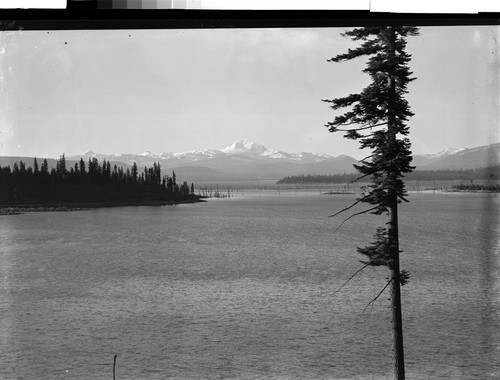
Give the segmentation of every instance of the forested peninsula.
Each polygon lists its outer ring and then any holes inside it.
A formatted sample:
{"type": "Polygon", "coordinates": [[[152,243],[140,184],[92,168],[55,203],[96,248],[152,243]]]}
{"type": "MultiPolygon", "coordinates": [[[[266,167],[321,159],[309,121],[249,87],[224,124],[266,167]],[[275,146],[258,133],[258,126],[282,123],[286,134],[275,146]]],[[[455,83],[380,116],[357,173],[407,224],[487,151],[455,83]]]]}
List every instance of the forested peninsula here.
{"type": "Polygon", "coordinates": [[[72,167],[67,167],[64,153],[56,163],[56,167],[50,169],[45,158],[40,165],[36,157],[32,166],[28,166],[22,160],[12,166],[0,167],[0,209],[55,209],[71,210],[81,208],[88,208],[133,205],[160,205],[195,202],[200,200],[200,196],[194,193],[194,183],[189,186],[186,181],[179,185],[174,171],[171,176],[161,174],[160,164],[154,163],[152,168],[145,167],[140,173],[136,163],[130,168],[124,169],[115,165],[112,169],[110,162],[105,160],[100,164],[96,158],[89,159],[87,163],[82,159],[72,167]]]}

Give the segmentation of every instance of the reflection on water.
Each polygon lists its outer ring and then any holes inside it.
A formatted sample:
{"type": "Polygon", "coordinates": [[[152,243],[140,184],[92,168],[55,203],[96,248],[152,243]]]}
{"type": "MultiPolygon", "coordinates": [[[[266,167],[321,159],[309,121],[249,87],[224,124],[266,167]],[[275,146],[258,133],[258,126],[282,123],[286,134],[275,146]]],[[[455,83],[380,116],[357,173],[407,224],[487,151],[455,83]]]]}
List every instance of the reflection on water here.
{"type": "MultiPolygon", "coordinates": [[[[6,379],[111,378],[113,355],[117,353],[117,379],[200,378],[392,379],[391,327],[388,301],[383,297],[363,314],[363,309],[384,285],[387,273],[379,268],[364,271],[339,293],[333,293],[360,265],[355,248],[367,242],[382,219],[372,216],[352,219],[334,234],[338,221],[326,217],[352,200],[344,196],[297,195],[263,196],[257,195],[198,204],[163,207],[113,208],[64,213],[38,213],[1,217],[0,373],[6,379]]],[[[410,284],[402,289],[408,379],[483,379],[500,377],[500,317],[498,263],[498,195],[486,194],[418,194],[401,207],[402,265],[412,273],[410,284]]]]}

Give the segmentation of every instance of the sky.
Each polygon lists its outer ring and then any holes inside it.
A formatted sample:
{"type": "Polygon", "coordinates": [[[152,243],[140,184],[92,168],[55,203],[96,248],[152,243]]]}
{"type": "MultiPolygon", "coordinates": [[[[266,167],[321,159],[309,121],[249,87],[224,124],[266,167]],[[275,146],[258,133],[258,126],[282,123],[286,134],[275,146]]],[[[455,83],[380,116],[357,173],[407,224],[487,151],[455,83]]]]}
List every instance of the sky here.
{"type": "MultiPolygon", "coordinates": [[[[343,138],[341,133],[330,134],[324,125],[336,115],[321,99],[331,99],[361,90],[370,80],[362,71],[367,58],[345,63],[331,63],[326,60],[357,45],[339,34],[345,30],[340,28],[308,28],[299,29],[120,30],[40,31],[9,31],[0,33],[0,102],[5,105],[0,110],[0,156],[59,157],[63,152],[68,156],[81,154],[90,149],[97,153],[181,152],[206,149],[220,149],[240,139],[251,140],[270,148],[291,152],[314,152],[363,158],[366,152],[358,150],[358,143],[343,138]]],[[[417,79],[409,85],[408,101],[415,115],[409,122],[412,151],[416,154],[435,153],[448,148],[470,148],[499,142],[500,102],[500,26],[442,26],[420,28],[420,36],[409,38],[407,50],[413,56],[410,66],[417,79]]]]}

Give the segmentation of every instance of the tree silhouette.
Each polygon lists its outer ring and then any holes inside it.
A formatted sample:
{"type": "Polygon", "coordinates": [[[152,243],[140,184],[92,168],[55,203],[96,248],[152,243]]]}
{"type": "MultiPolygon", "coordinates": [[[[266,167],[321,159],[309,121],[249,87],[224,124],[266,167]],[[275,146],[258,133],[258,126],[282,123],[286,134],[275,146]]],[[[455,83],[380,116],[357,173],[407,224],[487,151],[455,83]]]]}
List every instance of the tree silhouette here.
{"type": "Polygon", "coordinates": [[[41,174],[45,176],[49,174],[48,168],[48,164],[47,159],[44,159],[42,163],[41,170],[41,174]]]}
{"type": "Polygon", "coordinates": [[[65,176],[67,172],[66,163],[65,154],[62,154],[56,164],[56,170],[57,174],[61,177],[63,177],[65,176]]]}
{"type": "Polygon", "coordinates": [[[390,285],[392,311],[395,379],[405,379],[400,286],[408,282],[409,276],[408,272],[400,270],[399,253],[398,203],[406,200],[407,194],[403,180],[404,174],[412,171],[411,161],[410,140],[406,137],[410,131],[406,123],[413,114],[404,96],[407,92],[407,84],[413,80],[408,65],[411,57],[405,50],[407,37],[418,35],[418,28],[405,26],[373,26],[346,31],[343,35],[361,43],[358,47],[327,60],[331,62],[342,62],[365,56],[369,57],[366,68],[362,71],[370,75],[371,83],[360,92],[343,97],[324,101],[330,103],[333,110],[348,108],[345,112],[336,116],[333,121],[325,125],[330,132],[343,131],[345,138],[359,140],[361,149],[370,148],[372,153],[354,166],[362,174],[358,179],[369,177],[371,182],[354,204],[338,212],[334,216],[349,210],[359,203],[369,203],[371,207],[348,217],[342,224],[353,216],[368,213],[389,216],[385,227],[379,227],[374,235],[373,242],[357,251],[368,258],[363,262],[365,266],[387,266],[391,272],[386,287],[390,285]]]}
{"type": "Polygon", "coordinates": [[[167,176],[166,181],[166,188],[168,193],[170,193],[170,194],[174,192],[174,187],[173,178],[167,176]]]}
{"type": "Polygon", "coordinates": [[[86,169],[85,167],[85,163],[83,159],[84,158],[80,158],[79,165],[79,169],[80,173],[85,173],[86,169]]]}
{"type": "Polygon", "coordinates": [[[36,157],[34,157],[34,164],[33,168],[35,169],[33,169],[35,174],[38,174],[39,172],[39,167],[38,162],[36,157]]]}
{"type": "Polygon", "coordinates": [[[136,162],[134,162],[132,168],[131,172],[132,182],[135,183],[137,182],[138,170],[138,168],[136,162]]]}

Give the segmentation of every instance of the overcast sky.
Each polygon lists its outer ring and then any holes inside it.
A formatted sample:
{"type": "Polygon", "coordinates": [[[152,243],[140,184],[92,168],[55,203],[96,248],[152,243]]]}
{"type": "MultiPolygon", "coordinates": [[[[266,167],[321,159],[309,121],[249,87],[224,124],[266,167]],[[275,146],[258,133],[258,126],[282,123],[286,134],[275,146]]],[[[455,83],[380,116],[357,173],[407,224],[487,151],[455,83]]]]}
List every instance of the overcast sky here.
{"type": "MultiPolygon", "coordinates": [[[[240,139],[252,140],[271,148],[292,152],[319,152],[334,155],[346,154],[358,158],[363,156],[356,143],[343,139],[341,134],[330,134],[323,125],[336,115],[320,100],[343,96],[361,89],[370,79],[362,72],[366,59],[344,63],[327,63],[327,59],[356,45],[348,39],[339,36],[343,29],[275,29],[43,31],[3,32],[0,37],[0,100],[4,106],[0,110],[0,155],[57,157],[64,152],[69,156],[92,150],[99,153],[179,152],[209,148],[218,149],[240,139]]],[[[409,38],[408,51],[414,56],[410,66],[418,79],[410,84],[407,98],[415,115],[410,121],[413,153],[434,153],[449,147],[468,148],[499,142],[500,88],[499,82],[500,64],[499,55],[500,27],[495,26],[423,27],[420,36],[409,38]]]]}

